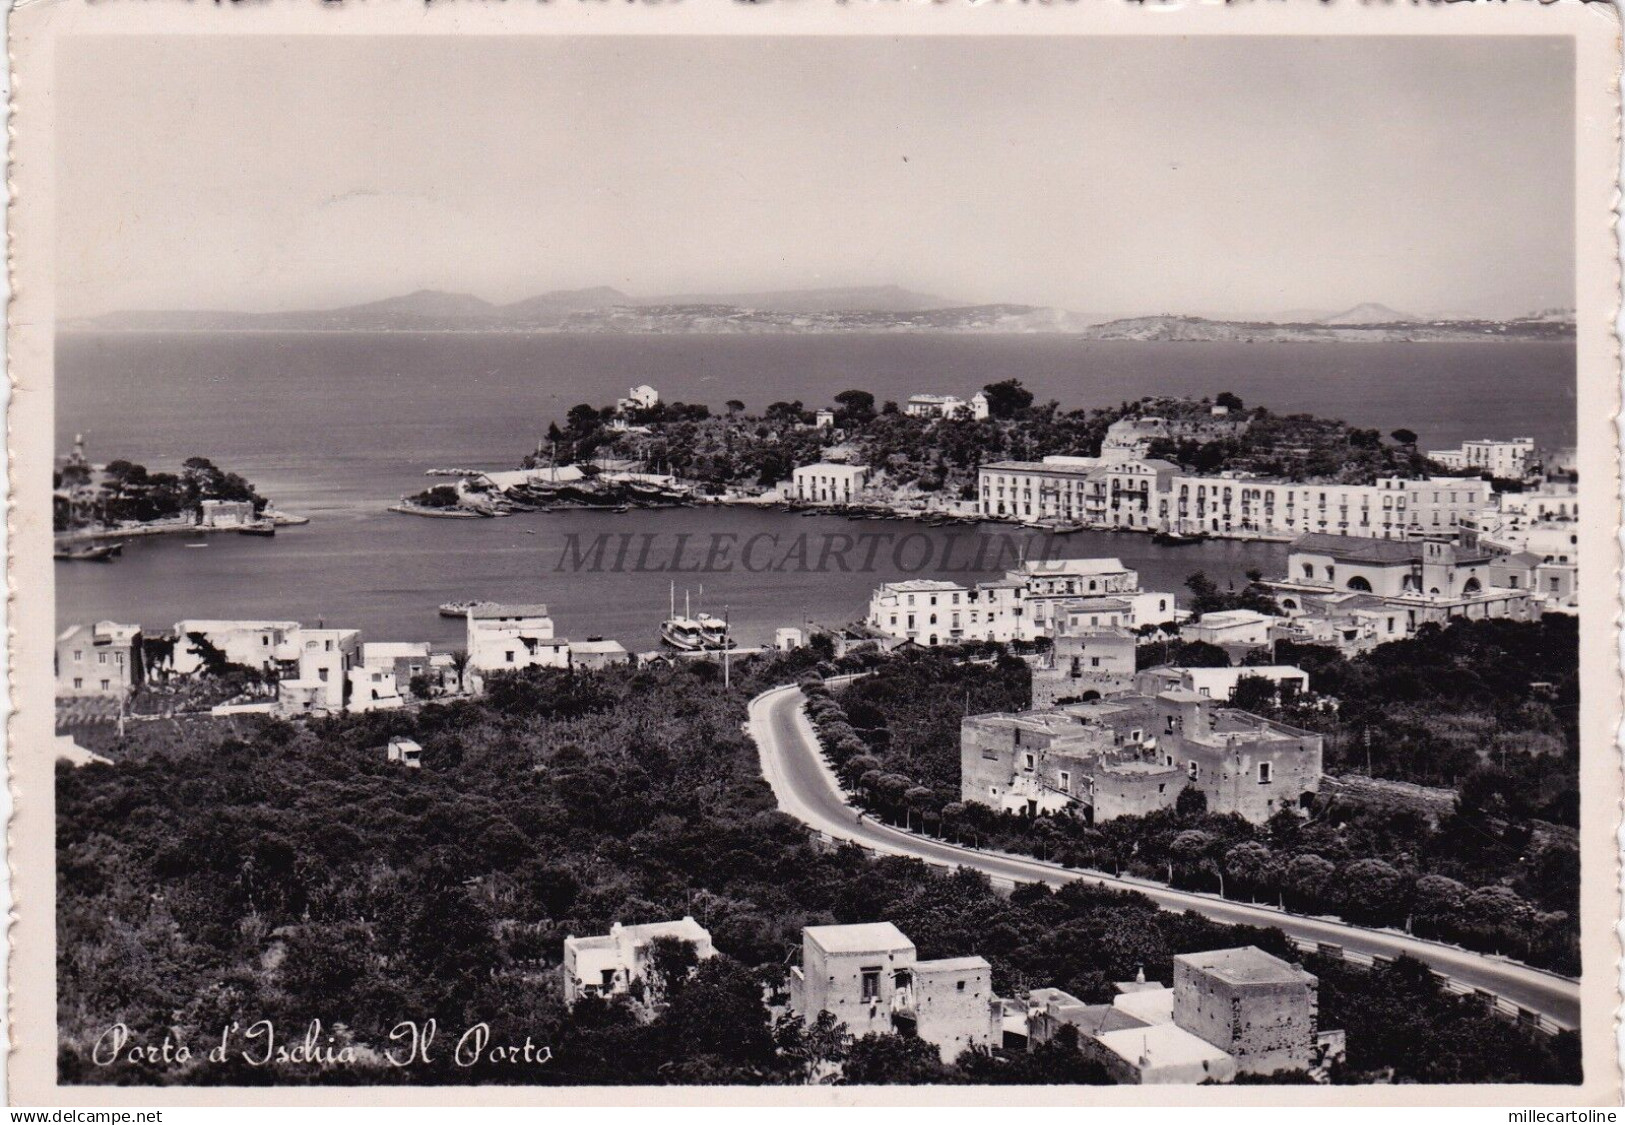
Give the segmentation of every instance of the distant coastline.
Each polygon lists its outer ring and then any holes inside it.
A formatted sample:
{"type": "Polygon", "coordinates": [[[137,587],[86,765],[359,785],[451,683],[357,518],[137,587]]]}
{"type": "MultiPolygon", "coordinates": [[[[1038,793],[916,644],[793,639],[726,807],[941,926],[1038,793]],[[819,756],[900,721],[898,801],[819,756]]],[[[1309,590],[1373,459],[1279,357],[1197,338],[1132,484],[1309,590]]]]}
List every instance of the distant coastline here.
{"type": "Polygon", "coordinates": [[[418,334],[583,335],[816,335],[861,334],[1066,335],[1084,340],[1209,342],[1459,342],[1513,340],[1573,340],[1575,329],[1572,310],[1550,308],[1511,318],[1422,317],[1370,303],[1316,318],[1292,311],[1276,319],[1219,319],[1173,313],[1112,319],[1058,308],[1014,303],[967,304],[891,287],[638,299],[608,288],[552,293],[500,306],[467,294],[426,291],[339,309],[252,313],[223,310],[132,310],[64,320],[58,328],[66,332],[238,333],[243,332],[353,332],[418,334]]]}

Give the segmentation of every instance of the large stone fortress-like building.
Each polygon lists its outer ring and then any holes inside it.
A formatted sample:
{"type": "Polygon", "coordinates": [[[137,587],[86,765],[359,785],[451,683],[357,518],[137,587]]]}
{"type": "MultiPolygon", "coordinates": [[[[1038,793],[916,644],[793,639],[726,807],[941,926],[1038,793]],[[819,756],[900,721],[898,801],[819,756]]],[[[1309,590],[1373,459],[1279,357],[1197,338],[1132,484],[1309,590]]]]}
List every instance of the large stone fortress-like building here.
{"type": "Polygon", "coordinates": [[[1250,947],[1178,955],[1174,959],[1174,1017],[1177,1025],[1233,1056],[1241,1073],[1263,1074],[1308,1069],[1318,1029],[1318,980],[1311,973],[1250,947]]]}
{"type": "Polygon", "coordinates": [[[1282,809],[1298,808],[1319,788],[1324,740],[1318,735],[1269,720],[1188,690],[1168,690],[1155,695],[1124,694],[1019,713],[996,713],[968,716],[961,727],[961,800],[1028,815],[1076,808],[1096,822],[1172,807],[1186,785],[1201,790],[1212,813],[1235,813],[1259,824],[1282,809]]]}

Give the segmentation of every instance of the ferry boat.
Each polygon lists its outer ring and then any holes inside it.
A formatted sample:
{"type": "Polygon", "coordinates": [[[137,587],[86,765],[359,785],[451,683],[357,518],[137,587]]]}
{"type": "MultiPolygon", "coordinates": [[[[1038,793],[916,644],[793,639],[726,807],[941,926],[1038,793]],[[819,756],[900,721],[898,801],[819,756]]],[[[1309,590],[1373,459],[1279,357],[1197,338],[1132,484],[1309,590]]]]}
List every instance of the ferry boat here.
{"type": "Polygon", "coordinates": [[[276,533],[276,524],[270,520],[257,523],[249,524],[238,529],[238,534],[247,536],[274,537],[276,533]]]}
{"type": "Polygon", "coordinates": [[[736,643],[731,636],[728,621],[702,612],[697,619],[702,631],[705,649],[720,651],[736,647],[736,643]]]}

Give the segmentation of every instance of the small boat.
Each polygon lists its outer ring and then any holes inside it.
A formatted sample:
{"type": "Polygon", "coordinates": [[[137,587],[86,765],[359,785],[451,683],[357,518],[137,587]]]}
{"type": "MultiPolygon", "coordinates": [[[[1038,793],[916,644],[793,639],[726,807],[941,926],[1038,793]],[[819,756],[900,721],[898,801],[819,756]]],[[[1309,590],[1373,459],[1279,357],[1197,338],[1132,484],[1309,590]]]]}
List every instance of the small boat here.
{"type": "Polygon", "coordinates": [[[105,544],[79,547],[60,547],[55,550],[54,558],[67,561],[84,561],[109,562],[122,551],[122,544],[105,544]]]}
{"type": "Polygon", "coordinates": [[[198,549],[205,548],[209,546],[208,542],[190,542],[185,544],[185,547],[192,549],[198,549]]]}
{"type": "Polygon", "coordinates": [[[469,609],[494,604],[488,601],[456,601],[441,604],[438,608],[439,615],[444,617],[459,618],[466,617],[469,609]]]}
{"type": "Polygon", "coordinates": [[[1158,544],[1171,546],[1196,544],[1205,541],[1209,536],[1204,532],[1184,533],[1176,531],[1166,531],[1153,534],[1153,541],[1158,544]]]}
{"type": "Polygon", "coordinates": [[[238,529],[238,534],[247,536],[266,537],[274,537],[276,533],[276,524],[272,522],[264,522],[246,525],[238,529]]]}
{"type": "Polygon", "coordinates": [[[697,619],[702,631],[705,649],[720,651],[736,647],[736,643],[731,637],[728,624],[725,620],[702,612],[697,619]]]}

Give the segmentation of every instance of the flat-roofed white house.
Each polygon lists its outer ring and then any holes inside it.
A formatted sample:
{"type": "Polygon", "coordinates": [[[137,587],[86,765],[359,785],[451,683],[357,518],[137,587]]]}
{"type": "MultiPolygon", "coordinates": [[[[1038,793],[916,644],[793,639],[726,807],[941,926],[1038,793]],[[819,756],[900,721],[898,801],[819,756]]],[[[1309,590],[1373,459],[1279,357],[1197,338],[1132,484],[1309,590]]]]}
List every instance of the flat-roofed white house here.
{"type": "Polygon", "coordinates": [[[906,415],[914,417],[951,418],[963,410],[968,412],[970,408],[966,401],[954,395],[946,395],[923,393],[912,395],[904,405],[903,411],[906,415]]]}
{"type": "Polygon", "coordinates": [[[545,604],[507,604],[487,603],[471,606],[467,612],[466,650],[469,656],[469,668],[478,684],[484,674],[499,671],[515,671],[532,667],[570,667],[570,642],[554,635],[554,625],[545,604]]]}
{"type": "Polygon", "coordinates": [[[843,925],[812,926],[803,928],[802,964],[790,969],[790,1010],[809,1024],[827,1011],[855,1037],[873,1033],[912,1033],[935,1046],[946,1063],[971,1047],[990,1047],[1001,1041],[1002,1001],[993,993],[990,964],[980,955],[919,961],[914,943],[889,921],[843,925]]]}
{"type": "Polygon", "coordinates": [[[692,943],[697,959],[703,960],[717,955],[709,931],[689,915],[679,920],[633,925],[612,924],[609,934],[581,937],[567,936],[563,945],[562,975],[566,1002],[573,1003],[585,997],[607,997],[626,994],[637,981],[645,980],[650,964],[650,947],[657,939],[669,938],[692,943]]]}

